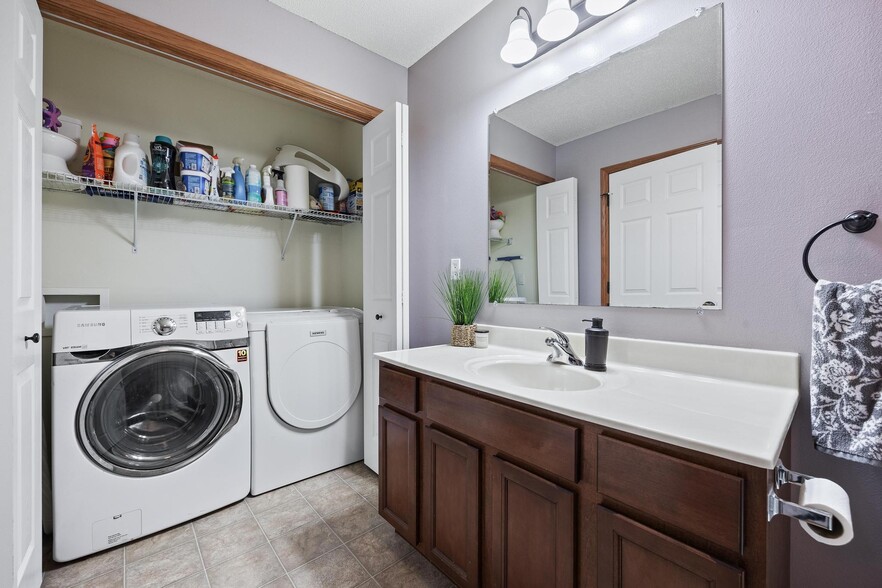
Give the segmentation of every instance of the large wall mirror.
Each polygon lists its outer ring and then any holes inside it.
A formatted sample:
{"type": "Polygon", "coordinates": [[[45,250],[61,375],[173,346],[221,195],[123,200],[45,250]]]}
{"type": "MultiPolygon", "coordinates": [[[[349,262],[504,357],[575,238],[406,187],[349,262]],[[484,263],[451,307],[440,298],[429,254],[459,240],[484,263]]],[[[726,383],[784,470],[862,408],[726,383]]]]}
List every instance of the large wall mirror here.
{"type": "Polygon", "coordinates": [[[492,301],[511,303],[717,309],[722,308],[722,4],[674,26],[650,40],[489,116],[489,270],[492,301]]]}

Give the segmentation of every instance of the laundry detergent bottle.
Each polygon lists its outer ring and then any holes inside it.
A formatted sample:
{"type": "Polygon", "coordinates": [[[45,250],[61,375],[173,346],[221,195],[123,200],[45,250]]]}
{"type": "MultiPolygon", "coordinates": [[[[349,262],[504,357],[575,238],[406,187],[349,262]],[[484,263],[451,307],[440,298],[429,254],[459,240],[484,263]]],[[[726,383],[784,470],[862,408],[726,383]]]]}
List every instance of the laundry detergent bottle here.
{"type": "Polygon", "coordinates": [[[146,152],[139,146],[139,135],[132,133],[126,133],[123,137],[123,143],[116,149],[113,176],[114,182],[126,185],[146,187],[148,180],[148,166],[146,152]]]}
{"type": "Polygon", "coordinates": [[[262,203],[261,190],[261,174],[255,164],[251,164],[248,169],[246,176],[246,190],[248,202],[262,203]]]}
{"type": "Polygon", "coordinates": [[[243,158],[234,158],[233,163],[234,199],[237,201],[246,201],[246,184],[245,179],[240,166],[244,164],[243,158]]]}

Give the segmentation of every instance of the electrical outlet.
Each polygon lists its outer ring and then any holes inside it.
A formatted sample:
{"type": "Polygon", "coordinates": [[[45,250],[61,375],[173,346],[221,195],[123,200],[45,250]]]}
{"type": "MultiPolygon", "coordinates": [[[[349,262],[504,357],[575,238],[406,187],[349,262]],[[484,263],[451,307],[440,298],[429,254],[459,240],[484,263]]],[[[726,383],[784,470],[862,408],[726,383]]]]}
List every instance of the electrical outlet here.
{"type": "Polygon", "coordinates": [[[461,258],[452,258],[450,262],[450,278],[457,281],[461,276],[461,258]]]}

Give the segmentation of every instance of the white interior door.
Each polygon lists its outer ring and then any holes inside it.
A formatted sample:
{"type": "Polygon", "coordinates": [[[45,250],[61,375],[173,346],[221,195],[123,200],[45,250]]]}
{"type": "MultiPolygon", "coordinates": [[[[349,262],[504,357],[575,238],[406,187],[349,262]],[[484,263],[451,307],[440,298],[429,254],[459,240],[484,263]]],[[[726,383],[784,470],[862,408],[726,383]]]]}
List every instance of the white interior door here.
{"type": "Polygon", "coordinates": [[[576,178],[569,178],[536,187],[536,193],[538,293],[539,304],[578,305],[578,233],[577,182],[576,178]]]}
{"type": "Polygon", "coordinates": [[[610,175],[610,306],[695,308],[707,302],[712,302],[714,308],[722,308],[722,273],[721,144],[715,143],[624,170],[610,175]]]}
{"type": "Polygon", "coordinates": [[[0,412],[0,525],[0,586],[37,588],[41,582],[41,365],[40,345],[24,338],[41,332],[41,195],[40,172],[41,166],[42,20],[35,0],[10,0],[2,3],[0,10],[1,33],[0,76],[4,81],[0,96],[0,174],[8,191],[10,206],[0,217],[0,277],[0,331],[3,343],[0,349],[0,389],[3,393],[3,408],[0,412]]]}
{"type": "Polygon", "coordinates": [[[394,108],[388,109],[365,126],[363,132],[364,214],[363,274],[364,278],[364,461],[374,471],[378,471],[378,375],[373,353],[408,348],[409,342],[407,285],[408,266],[408,113],[406,105],[396,103],[394,108]]]}

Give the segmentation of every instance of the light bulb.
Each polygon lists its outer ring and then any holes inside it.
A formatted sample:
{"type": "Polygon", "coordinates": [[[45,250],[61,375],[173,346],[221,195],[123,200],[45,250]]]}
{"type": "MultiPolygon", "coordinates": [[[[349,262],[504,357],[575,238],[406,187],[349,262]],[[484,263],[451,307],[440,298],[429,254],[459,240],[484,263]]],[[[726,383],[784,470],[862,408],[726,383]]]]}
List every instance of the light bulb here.
{"type": "Polygon", "coordinates": [[[537,28],[537,32],[540,37],[547,41],[560,41],[570,36],[577,29],[579,22],[578,15],[571,9],[569,0],[549,0],[546,13],[539,22],[537,28]]]}
{"type": "Polygon", "coordinates": [[[628,0],[585,0],[585,7],[588,13],[595,16],[603,16],[611,14],[617,11],[623,7],[628,3],[628,0]]]}
{"type": "Polygon", "coordinates": [[[532,38],[529,24],[525,18],[518,16],[511,22],[509,35],[506,43],[500,52],[501,59],[507,63],[515,65],[527,62],[537,53],[537,46],[532,38]]]}

